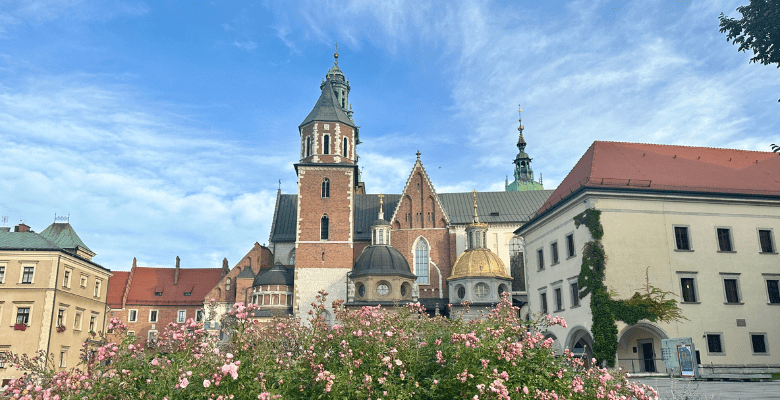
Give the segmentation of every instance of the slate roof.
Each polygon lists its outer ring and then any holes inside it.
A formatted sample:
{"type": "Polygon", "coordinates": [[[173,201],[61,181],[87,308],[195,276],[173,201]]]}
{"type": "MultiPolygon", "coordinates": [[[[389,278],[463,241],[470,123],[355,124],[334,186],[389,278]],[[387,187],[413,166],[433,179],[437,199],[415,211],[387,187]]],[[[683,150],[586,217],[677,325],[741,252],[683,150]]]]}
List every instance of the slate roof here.
{"type": "Polygon", "coordinates": [[[69,223],[57,223],[53,223],[40,233],[41,236],[51,241],[61,248],[64,249],[75,249],[77,246],[92,252],[83,242],[69,223]]]}
{"type": "Polygon", "coordinates": [[[357,277],[369,275],[376,276],[397,276],[408,277],[414,279],[418,278],[411,271],[408,263],[404,257],[398,250],[391,246],[385,245],[372,245],[365,248],[355,263],[351,273],[351,277],[357,277]]]}
{"type": "Polygon", "coordinates": [[[33,232],[14,232],[0,231],[0,249],[9,250],[41,250],[58,251],[62,249],[56,244],[37,233],[33,232]]]}
{"type": "Polygon", "coordinates": [[[178,284],[174,285],[175,268],[164,268],[136,267],[133,273],[131,285],[126,304],[131,305],[144,305],[148,304],[165,305],[202,305],[207,294],[218,284],[222,272],[221,268],[180,268],[178,284]],[[162,291],[162,296],[156,296],[155,291],[162,291]],[[184,292],[191,292],[191,296],[184,296],[184,292]]]}
{"type": "MultiPolygon", "coordinates": [[[[478,208],[478,215],[481,222],[494,223],[519,223],[526,222],[547,199],[553,191],[548,189],[522,192],[477,192],[478,208]]],[[[273,231],[270,242],[293,242],[296,238],[295,232],[297,219],[297,195],[284,194],[279,196],[279,202],[273,224],[273,231]]],[[[354,218],[355,224],[354,241],[371,241],[370,225],[377,219],[379,209],[379,201],[378,194],[355,194],[354,218]]],[[[452,224],[466,224],[471,222],[473,214],[473,204],[471,191],[466,193],[443,193],[438,195],[441,202],[452,224]]],[[[383,200],[383,210],[386,218],[392,215],[402,195],[394,194],[385,194],[383,200]]]]}
{"type": "Polygon", "coordinates": [[[250,266],[246,266],[236,277],[237,278],[247,278],[254,279],[255,275],[250,266]]]}
{"type": "Polygon", "coordinates": [[[760,196],[780,196],[780,158],[776,153],[728,149],[635,143],[595,141],[536,214],[542,213],[579,189],[585,187],[643,191],[671,191],[691,193],[755,195],[760,196]]]}
{"type": "Polygon", "coordinates": [[[313,121],[332,122],[339,122],[350,126],[355,127],[354,123],[349,118],[340,105],[331,85],[330,80],[326,80],[320,96],[312,110],[300,125],[301,127],[313,121]]]}
{"type": "Polygon", "coordinates": [[[253,286],[270,285],[286,285],[290,286],[294,285],[294,271],[281,265],[277,265],[269,270],[259,272],[253,282],[253,286]]]}
{"type": "MultiPolygon", "coordinates": [[[[478,216],[480,222],[493,223],[515,223],[526,222],[545,202],[553,192],[552,190],[532,190],[534,191],[510,192],[477,192],[478,216]]],[[[473,193],[468,192],[464,193],[443,193],[438,195],[441,202],[450,219],[450,224],[467,224],[472,222],[473,214],[473,193]]]]}

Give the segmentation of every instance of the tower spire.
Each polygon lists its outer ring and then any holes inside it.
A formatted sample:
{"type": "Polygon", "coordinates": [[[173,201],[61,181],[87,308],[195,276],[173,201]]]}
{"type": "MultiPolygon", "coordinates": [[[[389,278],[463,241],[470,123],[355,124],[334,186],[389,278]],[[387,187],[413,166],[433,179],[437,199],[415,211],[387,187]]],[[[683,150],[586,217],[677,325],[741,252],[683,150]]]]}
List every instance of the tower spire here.
{"type": "Polygon", "coordinates": [[[525,147],[526,143],[523,137],[523,133],[524,127],[522,124],[522,109],[518,104],[518,110],[519,120],[518,118],[519,125],[517,129],[519,132],[519,136],[517,144],[517,146],[520,152],[524,152],[525,147]]]}
{"type": "Polygon", "coordinates": [[[477,224],[479,221],[477,211],[478,206],[477,203],[477,195],[476,190],[473,190],[473,208],[474,212],[473,217],[473,223],[477,224]]]}

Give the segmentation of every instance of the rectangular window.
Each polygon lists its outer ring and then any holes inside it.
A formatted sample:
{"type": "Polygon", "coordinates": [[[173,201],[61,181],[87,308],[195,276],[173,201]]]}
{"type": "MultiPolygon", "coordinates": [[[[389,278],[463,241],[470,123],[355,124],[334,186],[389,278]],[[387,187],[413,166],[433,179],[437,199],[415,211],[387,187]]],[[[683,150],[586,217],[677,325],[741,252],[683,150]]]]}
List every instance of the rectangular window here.
{"type": "Polygon", "coordinates": [[[63,285],[63,287],[68,288],[70,288],[70,279],[71,271],[66,269],[64,272],[63,285]]]}
{"type": "Polygon", "coordinates": [[[127,335],[130,336],[135,336],[135,331],[127,331],[127,335]]]}
{"type": "Polygon", "coordinates": [[[544,269],[544,258],[543,249],[538,249],[537,252],[538,270],[540,270],[544,269]]]}
{"type": "Polygon", "coordinates": [[[148,340],[153,342],[157,340],[158,336],[158,331],[154,330],[150,330],[149,332],[148,330],[148,334],[147,338],[148,340]]]}
{"type": "Polygon", "coordinates": [[[738,287],[738,280],[734,278],[723,278],[726,301],[726,303],[733,304],[740,304],[740,297],[738,287]]]}
{"type": "Polygon", "coordinates": [[[689,303],[693,303],[697,302],[695,286],[695,282],[694,278],[681,278],[682,294],[682,298],[683,302],[689,303]]]}
{"type": "Polygon", "coordinates": [[[750,336],[751,338],[752,350],[754,354],[759,354],[763,355],[768,353],[767,349],[766,340],[766,334],[762,333],[751,333],[750,336]]]}
{"type": "Polygon", "coordinates": [[[571,306],[574,307],[578,307],[580,304],[579,290],[578,283],[579,282],[575,281],[570,283],[571,301],[571,306]]]}
{"type": "Polygon", "coordinates": [[[157,322],[158,320],[158,310],[151,310],[149,316],[149,322],[157,322]]]}
{"type": "Polygon", "coordinates": [[[24,324],[29,325],[30,313],[30,308],[28,307],[20,307],[18,308],[17,309],[17,313],[16,324],[24,324]]]}
{"type": "Polygon", "coordinates": [[[66,368],[67,366],[67,350],[61,350],[60,352],[59,363],[59,367],[62,368],[66,368]]]}
{"type": "Polygon", "coordinates": [[[90,316],[89,327],[89,331],[92,332],[96,332],[95,327],[96,329],[96,325],[97,315],[92,315],[90,316]]]}
{"type": "Polygon", "coordinates": [[[708,353],[714,354],[718,354],[723,353],[722,338],[722,334],[706,334],[708,353]]]}
{"type": "Polygon", "coordinates": [[[204,313],[203,310],[197,310],[196,313],[196,322],[202,322],[203,320],[204,313]]]}
{"type": "Polygon", "coordinates": [[[762,253],[774,253],[775,249],[773,241],[772,232],[771,230],[758,230],[759,236],[760,248],[762,253]]]}
{"type": "Polygon", "coordinates": [[[570,258],[575,256],[575,251],[573,234],[570,234],[566,236],[567,250],[567,258],[570,258]]]}
{"type": "Polygon", "coordinates": [[[677,250],[691,250],[688,227],[678,226],[674,227],[676,246],[677,250]]]}
{"type": "Polygon", "coordinates": [[[541,307],[542,305],[541,309],[544,314],[548,314],[548,310],[546,293],[541,293],[540,295],[541,307]]]}
{"type": "Polygon", "coordinates": [[[87,280],[88,280],[87,276],[82,274],[80,278],[80,287],[82,288],[86,288],[88,283],[87,280]]]}
{"type": "Polygon", "coordinates": [[[65,326],[64,325],[65,315],[65,311],[64,309],[60,309],[58,310],[57,319],[57,327],[65,326]]]}
{"type": "Polygon", "coordinates": [[[138,310],[136,309],[130,309],[128,315],[128,322],[137,322],[138,312],[138,310]]]}
{"type": "Polygon", "coordinates": [[[558,245],[556,241],[551,244],[551,249],[552,265],[560,263],[559,262],[558,249],[558,245]]]}
{"type": "Polygon", "coordinates": [[[180,323],[184,323],[186,319],[186,310],[179,310],[177,314],[177,322],[180,323]]]}
{"type": "Polygon", "coordinates": [[[74,320],[74,324],[73,329],[76,330],[80,331],[82,327],[81,324],[82,324],[82,320],[83,312],[79,311],[76,311],[74,320]]]}
{"type": "Polygon", "coordinates": [[[733,251],[732,242],[731,240],[730,229],[726,228],[717,228],[717,235],[718,245],[719,251],[728,252],[733,251]]]}
{"type": "Polygon", "coordinates": [[[95,285],[93,297],[100,297],[101,289],[101,280],[96,280],[95,285]]]}
{"type": "Polygon", "coordinates": [[[6,268],[5,266],[0,266],[0,284],[4,283],[5,272],[6,268]]]}
{"type": "Polygon", "coordinates": [[[24,284],[31,284],[33,283],[34,271],[34,267],[24,267],[23,270],[22,280],[21,283],[24,284]]]}
{"type": "Polygon", "coordinates": [[[562,289],[560,287],[554,289],[555,298],[556,306],[556,310],[554,311],[562,311],[563,309],[562,289]]]}
{"type": "Polygon", "coordinates": [[[767,287],[768,299],[770,304],[780,304],[780,280],[776,279],[767,279],[766,282],[767,287]]]}

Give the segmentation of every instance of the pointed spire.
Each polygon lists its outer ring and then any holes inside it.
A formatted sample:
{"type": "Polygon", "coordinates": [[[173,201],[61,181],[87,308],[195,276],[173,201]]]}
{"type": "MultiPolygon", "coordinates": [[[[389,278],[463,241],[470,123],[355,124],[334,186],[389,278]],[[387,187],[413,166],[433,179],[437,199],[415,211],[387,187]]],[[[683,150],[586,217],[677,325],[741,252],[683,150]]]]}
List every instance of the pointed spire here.
{"type": "Polygon", "coordinates": [[[421,154],[419,150],[416,152],[417,162],[420,162],[420,158],[421,154]]]}
{"type": "Polygon", "coordinates": [[[339,58],[338,50],[338,46],[336,41],[335,45],[334,62],[334,66],[338,67],[338,56],[339,58]]]}
{"type": "Polygon", "coordinates": [[[519,138],[517,144],[518,149],[522,152],[523,152],[526,145],[526,143],[523,137],[523,133],[524,127],[522,124],[522,108],[518,108],[519,120],[518,118],[519,125],[517,129],[518,129],[519,133],[519,138]]]}
{"type": "Polygon", "coordinates": [[[380,191],[380,193],[378,196],[380,205],[379,206],[379,210],[378,219],[383,220],[384,220],[383,205],[383,200],[384,196],[380,191]]]}
{"type": "Polygon", "coordinates": [[[477,203],[477,195],[476,190],[473,190],[473,207],[474,211],[473,218],[473,223],[477,224],[479,221],[477,211],[478,206],[477,203]]]}

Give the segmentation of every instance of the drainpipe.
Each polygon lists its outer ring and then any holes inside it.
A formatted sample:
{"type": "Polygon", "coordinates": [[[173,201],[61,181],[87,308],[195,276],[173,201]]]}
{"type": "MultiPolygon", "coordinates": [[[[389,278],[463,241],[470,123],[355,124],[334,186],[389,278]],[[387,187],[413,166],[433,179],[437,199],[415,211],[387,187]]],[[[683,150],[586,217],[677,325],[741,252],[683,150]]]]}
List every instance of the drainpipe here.
{"type": "Polygon", "coordinates": [[[61,255],[58,255],[55,282],[54,291],[53,306],[50,319],[50,326],[48,334],[46,353],[47,358],[50,354],[51,338],[51,331],[53,324],[56,305],[56,301],[57,291],[59,276],[60,265],[61,255]]]}

